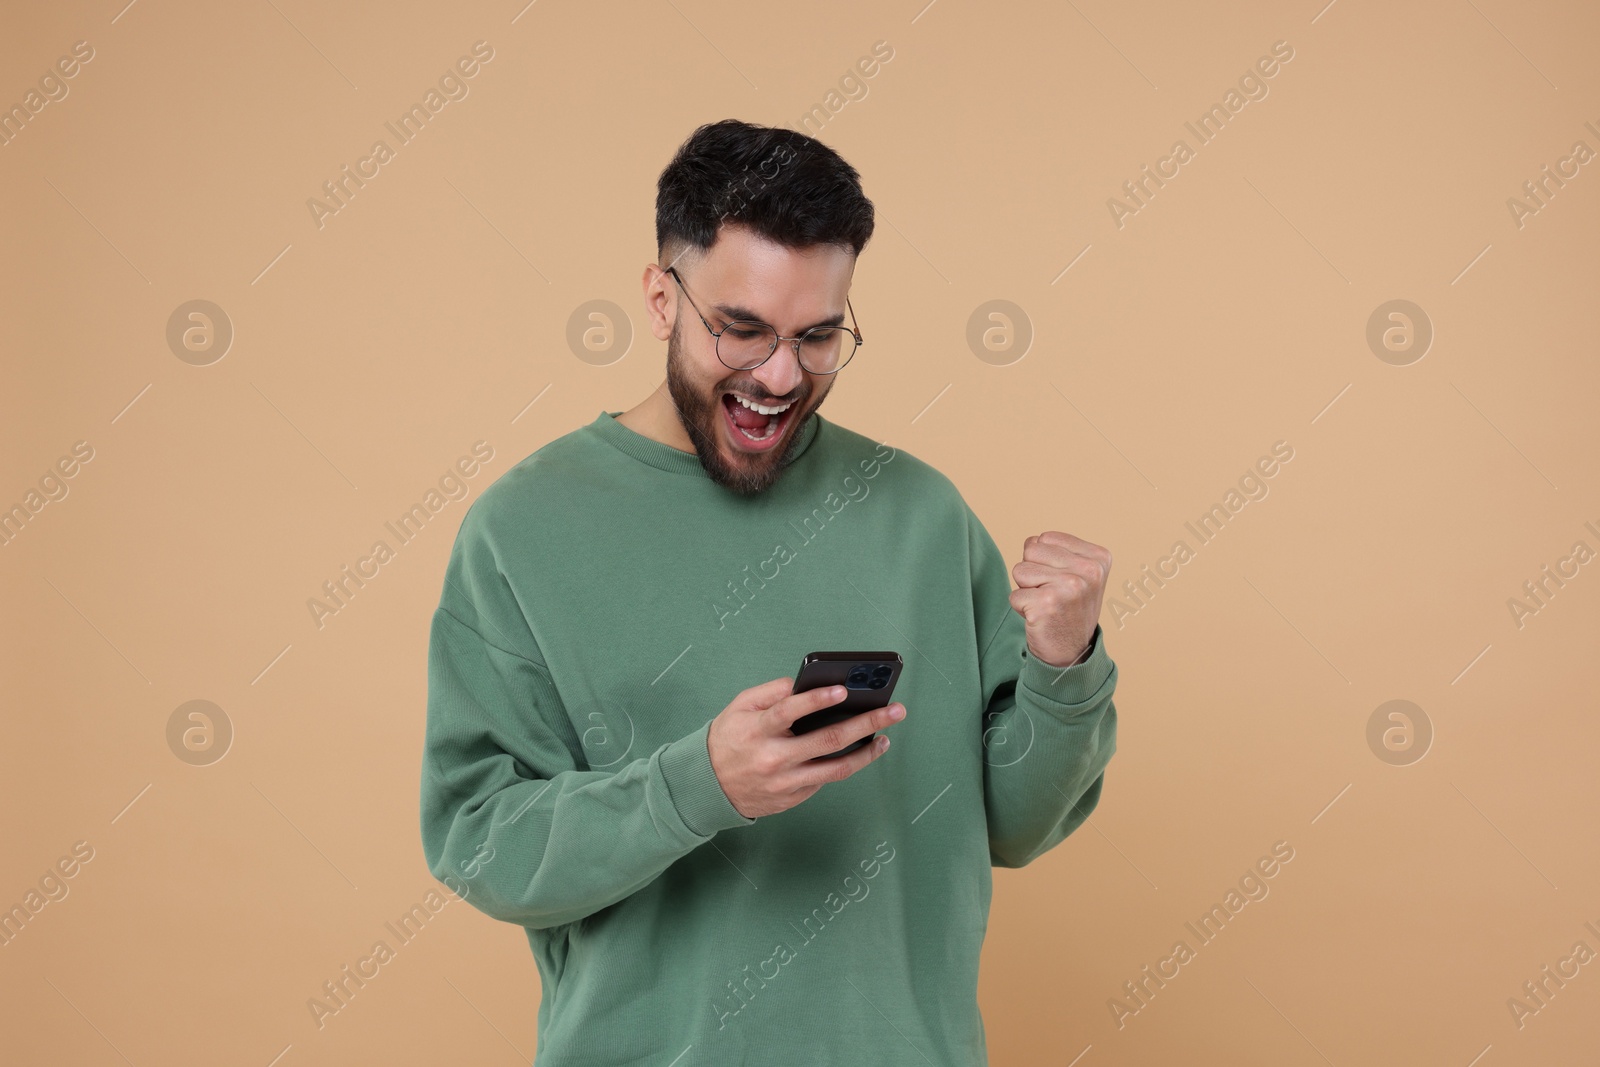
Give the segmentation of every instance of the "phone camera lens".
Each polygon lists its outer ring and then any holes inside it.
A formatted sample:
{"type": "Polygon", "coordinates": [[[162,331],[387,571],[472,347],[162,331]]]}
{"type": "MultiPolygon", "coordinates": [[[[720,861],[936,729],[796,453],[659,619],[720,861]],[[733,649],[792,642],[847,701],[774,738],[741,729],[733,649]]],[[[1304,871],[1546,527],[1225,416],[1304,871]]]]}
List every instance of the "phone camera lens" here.
{"type": "Polygon", "coordinates": [[[867,682],[869,676],[867,668],[862,665],[858,665],[850,671],[847,677],[847,686],[859,688],[867,682]]]}
{"type": "Polygon", "coordinates": [[[887,680],[879,677],[875,677],[868,683],[868,687],[872,689],[883,689],[887,684],[887,680]]]}
{"type": "Polygon", "coordinates": [[[875,678],[887,679],[892,674],[892,668],[886,664],[879,664],[874,668],[872,673],[875,678]]]}

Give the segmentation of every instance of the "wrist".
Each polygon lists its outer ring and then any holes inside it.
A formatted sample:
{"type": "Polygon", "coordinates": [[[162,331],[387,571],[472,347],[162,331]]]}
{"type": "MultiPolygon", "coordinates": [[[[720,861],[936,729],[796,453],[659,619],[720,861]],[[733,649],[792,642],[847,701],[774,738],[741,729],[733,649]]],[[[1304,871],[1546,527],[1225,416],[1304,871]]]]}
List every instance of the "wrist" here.
{"type": "Polygon", "coordinates": [[[1062,662],[1053,662],[1041,656],[1037,655],[1030,646],[1027,653],[1041,664],[1056,670],[1060,670],[1080,665],[1087,661],[1092,654],[1095,642],[1092,634],[1090,639],[1075,656],[1062,662]]]}

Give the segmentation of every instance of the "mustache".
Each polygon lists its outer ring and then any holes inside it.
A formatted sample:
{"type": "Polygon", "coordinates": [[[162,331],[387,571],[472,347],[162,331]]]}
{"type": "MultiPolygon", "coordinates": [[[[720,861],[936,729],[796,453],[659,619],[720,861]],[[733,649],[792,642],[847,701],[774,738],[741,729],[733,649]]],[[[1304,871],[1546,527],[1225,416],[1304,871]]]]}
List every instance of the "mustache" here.
{"type": "Polygon", "coordinates": [[[775,406],[799,402],[807,398],[809,392],[803,389],[792,397],[772,397],[764,395],[756,395],[748,391],[734,388],[725,388],[718,391],[718,399],[724,394],[730,394],[742,397],[750,402],[766,406],[775,406]]]}

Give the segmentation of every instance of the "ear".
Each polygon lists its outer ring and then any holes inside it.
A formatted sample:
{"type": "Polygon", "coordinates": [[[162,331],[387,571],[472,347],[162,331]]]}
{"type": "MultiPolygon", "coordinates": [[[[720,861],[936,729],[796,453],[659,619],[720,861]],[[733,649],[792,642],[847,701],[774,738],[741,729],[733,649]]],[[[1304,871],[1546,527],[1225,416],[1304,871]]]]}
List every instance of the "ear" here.
{"type": "Polygon", "coordinates": [[[657,340],[664,341],[670,339],[676,310],[676,302],[668,289],[676,289],[676,282],[657,264],[652,263],[645,265],[641,281],[646,312],[651,332],[657,340]]]}

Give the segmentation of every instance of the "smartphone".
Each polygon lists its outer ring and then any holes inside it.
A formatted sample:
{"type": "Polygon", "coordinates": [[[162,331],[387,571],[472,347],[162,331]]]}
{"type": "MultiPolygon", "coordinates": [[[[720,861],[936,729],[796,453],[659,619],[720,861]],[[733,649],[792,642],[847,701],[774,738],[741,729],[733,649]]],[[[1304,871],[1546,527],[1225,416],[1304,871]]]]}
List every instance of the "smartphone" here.
{"type": "MultiPolygon", "coordinates": [[[[805,656],[792,688],[794,693],[836,685],[847,687],[847,697],[839,703],[801,717],[792,724],[791,733],[799,735],[846,720],[866,711],[884,707],[889,703],[903,666],[901,655],[891,651],[818,651],[805,656]]],[[[835,752],[818,758],[825,759],[845,755],[874,740],[875,732],[835,752]]]]}

